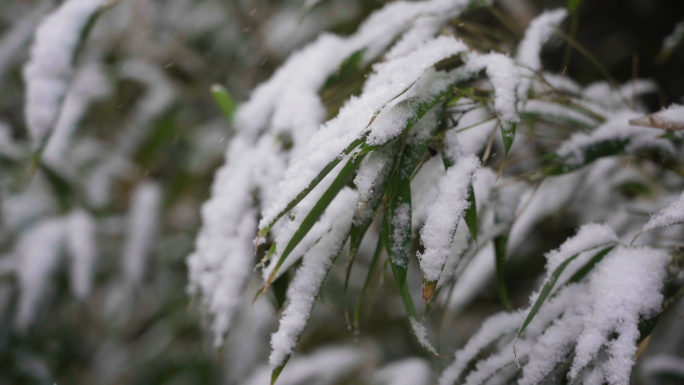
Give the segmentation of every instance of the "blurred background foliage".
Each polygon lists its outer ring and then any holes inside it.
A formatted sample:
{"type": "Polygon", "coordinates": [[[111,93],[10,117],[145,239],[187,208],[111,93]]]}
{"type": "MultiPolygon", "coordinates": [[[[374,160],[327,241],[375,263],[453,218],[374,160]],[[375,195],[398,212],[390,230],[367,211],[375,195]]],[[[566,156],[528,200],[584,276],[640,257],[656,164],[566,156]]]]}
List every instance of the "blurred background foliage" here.
{"type": "MultiPolygon", "coordinates": [[[[208,88],[216,82],[225,86],[238,102],[248,98],[251,89],[270,76],[289,54],[312,40],[322,30],[349,35],[369,13],[386,3],[380,0],[323,0],[315,3],[298,0],[122,0],[100,17],[79,60],[79,67],[101,62],[112,92],[92,102],[78,125],[74,141],[66,157],[74,172],[62,173],[42,169],[31,179],[27,170],[28,162],[5,147],[0,158],[0,192],[2,223],[0,229],[0,384],[241,384],[267,359],[269,334],[274,330],[278,301],[246,302],[235,329],[222,352],[213,350],[209,333],[202,326],[207,317],[186,293],[185,257],[192,251],[202,202],[207,199],[214,170],[222,163],[224,149],[233,129],[214,102],[208,88]],[[22,231],[43,218],[63,215],[76,207],[86,207],[97,220],[98,255],[92,292],[82,301],[70,294],[67,269],[58,269],[30,327],[19,332],[14,321],[19,295],[18,280],[9,272],[15,243],[22,231]],[[136,187],[144,180],[161,184],[163,193],[160,224],[141,283],[135,285],[124,278],[123,256],[129,206],[136,187]],[[111,159],[123,160],[124,166],[116,166],[102,192],[97,191],[97,170],[111,166],[111,159]]],[[[619,83],[638,77],[654,79],[661,87],[659,99],[651,101],[653,107],[681,100],[684,93],[684,47],[678,47],[668,57],[658,56],[662,41],[684,17],[681,0],[596,0],[570,3],[581,4],[564,28],[570,39],[596,57],[602,68],[558,38],[544,54],[545,68],[564,73],[584,84],[606,79],[606,71],[619,83]]],[[[338,267],[325,285],[321,301],[299,345],[304,354],[324,344],[358,344],[369,355],[353,376],[338,383],[364,383],[364,369],[409,355],[425,355],[400,316],[401,305],[386,268],[371,296],[359,337],[346,330],[341,297],[344,267],[338,267]],[[391,355],[378,358],[378,345],[391,355]]],[[[0,134],[19,147],[27,137],[23,113],[24,91],[20,67],[26,62],[33,29],[61,1],[3,0],[0,4],[0,134]]],[[[529,21],[541,11],[569,4],[561,0],[498,0],[492,9],[478,9],[451,23],[454,32],[476,48],[513,52],[529,21]]],[[[507,272],[513,305],[523,307],[543,268],[543,253],[557,246],[577,228],[572,215],[553,215],[537,227],[524,264],[513,258],[507,272]]],[[[441,328],[439,351],[452,351],[479,327],[485,316],[502,309],[493,284],[457,316],[447,317],[441,328]]],[[[360,70],[322,94],[330,111],[335,111],[346,97],[360,89],[364,73],[360,70]]],[[[675,338],[656,328],[651,345],[684,355],[684,332],[675,338]]],[[[682,301],[669,309],[660,328],[681,327],[675,320],[684,307],[682,301]]],[[[364,245],[357,270],[364,271],[373,245],[364,245]]],[[[352,277],[351,298],[355,298],[364,280],[360,273],[352,277]]],[[[657,380],[635,376],[634,383],[666,383],[666,378],[657,380]]]]}

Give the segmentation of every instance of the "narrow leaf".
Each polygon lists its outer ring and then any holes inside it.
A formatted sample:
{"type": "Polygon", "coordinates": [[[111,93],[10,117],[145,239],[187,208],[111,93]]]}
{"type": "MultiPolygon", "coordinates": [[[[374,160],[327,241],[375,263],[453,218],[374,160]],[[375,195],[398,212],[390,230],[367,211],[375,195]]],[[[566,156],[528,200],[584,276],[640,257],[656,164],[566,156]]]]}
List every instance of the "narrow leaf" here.
{"type": "Polygon", "coordinates": [[[236,104],[234,100],[226,88],[219,84],[213,84],[210,89],[210,91],[216,103],[220,109],[224,116],[228,121],[232,121],[236,108],[236,104]]]}
{"type": "Polygon", "coordinates": [[[362,308],[365,302],[367,295],[369,289],[373,278],[374,273],[377,267],[380,256],[383,246],[383,237],[381,236],[378,240],[368,271],[366,279],[363,287],[358,299],[357,300],[354,312],[354,327],[357,333],[360,329],[360,321],[362,308]]]}
{"type": "Polygon", "coordinates": [[[363,156],[358,156],[349,160],[329,187],[302,222],[300,226],[294,234],[288,243],[270,275],[264,288],[261,293],[266,291],[275,278],[281,265],[283,264],[285,260],[318,220],[328,206],[346,184],[359,166],[362,160],[363,156]]]}
{"type": "MultiPolygon", "coordinates": [[[[271,222],[260,231],[257,237],[264,237],[270,230],[275,223],[284,215],[291,210],[315,188],[327,175],[331,171],[337,166],[344,156],[349,155],[358,146],[365,142],[365,136],[361,136],[355,140],[344,150],[342,154],[327,164],[310,184],[296,196],[293,200],[289,202],[283,210],[277,214],[271,222]]],[[[359,158],[359,162],[355,162],[357,167],[361,163],[359,158]]]]}
{"type": "Polygon", "coordinates": [[[506,157],[513,143],[515,137],[517,125],[515,123],[508,125],[500,123],[500,127],[502,135],[502,138],[504,146],[504,153],[506,157]]]}

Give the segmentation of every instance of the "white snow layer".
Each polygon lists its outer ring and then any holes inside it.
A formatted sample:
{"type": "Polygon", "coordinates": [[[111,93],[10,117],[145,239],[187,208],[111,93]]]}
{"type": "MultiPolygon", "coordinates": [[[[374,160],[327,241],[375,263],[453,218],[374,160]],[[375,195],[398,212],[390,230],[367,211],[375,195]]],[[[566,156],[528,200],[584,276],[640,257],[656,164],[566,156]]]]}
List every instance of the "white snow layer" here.
{"type": "Polygon", "coordinates": [[[127,280],[134,285],[139,285],[142,281],[144,276],[148,258],[152,251],[160,223],[160,219],[162,200],[162,188],[158,183],[147,180],[140,183],[134,191],[131,200],[131,205],[128,212],[128,223],[124,249],[124,275],[127,280]]]}
{"type": "Polygon", "coordinates": [[[309,317],[324,280],[334,259],[340,252],[350,231],[353,211],[349,210],[338,218],[330,231],[325,235],[304,255],[302,265],[298,270],[287,291],[288,304],[283,313],[279,323],[278,331],[272,335],[271,341],[272,351],[269,359],[269,363],[272,369],[279,368],[292,353],[309,317]]]}
{"type": "Polygon", "coordinates": [[[31,324],[38,310],[39,304],[45,295],[51,280],[51,276],[58,266],[63,247],[66,227],[64,222],[60,219],[47,219],[40,222],[21,234],[16,247],[19,260],[17,269],[20,293],[18,308],[15,318],[15,326],[23,331],[31,324]]]}
{"type": "Polygon", "coordinates": [[[432,383],[432,377],[430,364],[422,358],[412,357],[390,363],[373,374],[372,383],[378,385],[427,385],[432,383]]]}
{"type": "Polygon", "coordinates": [[[523,99],[526,95],[531,83],[530,77],[536,76],[534,72],[541,70],[542,66],[540,55],[544,43],[551,37],[555,30],[566,17],[568,13],[567,10],[561,8],[555,10],[543,12],[532,21],[526,31],[523,40],[519,43],[516,57],[516,61],[524,67],[522,70],[526,76],[521,80],[521,85],[518,90],[518,94],[523,99]]]}
{"type": "Polygon", "coordinates": [[[425,279],[430,282],[438,281],[447,258],[450,254],[453,237],[459,221],[464,214],[469,205],[468,199],[469,189],[473,175],[479,165],[479,159],[472,154],[461,158],[449,169],[439,182],[437,197],[428,210],[425,224],[421,230],[421,242],[425,248],[424,252],[419,256],[420,266],[425,279]]]}
{"type": "Polygon", "coordinates": [[[67,220],[67,248],[69,252],[71,260],[70,271],[70,278],[71,290],[76,297],[82,300],[86,299],[89,295],[91,290],[96,259],[97,259],[97,242],[96,238],[97,234],[95,221],[89,213],[82,209],[76,209],[72,211],[67,220]]]}
{"type": "Polygon", "coordinates": [[[682,223],[684,223],[684,192],[679,198],[661,210],[656,214],[652,216],[650,220],[643,226],[643,231],[649,231],[654,229],[666,227],[682,223]]]}
{"type": "Polygon", "coordinates": [[[673,104],[672,105],[646,117],[630,121],[630,124],[643,125],[671,130],[684,130],[684,105],[673,104]]]}
{"type": "Polygon", "coordinates": [[[105,0],[69,0],[64,3],[44,20],[37,29],[30,53],[30,61],[24,66],[23,75],[26,86],[26,95],[25,112],[27,124],[31,137],[34,150],[40,147],[56,123],[59,115],[60,107],[69,87],[69,83],[72,76],[74,56],[81,40],[81,35],[89,20],[104,4],[105,0]]]}

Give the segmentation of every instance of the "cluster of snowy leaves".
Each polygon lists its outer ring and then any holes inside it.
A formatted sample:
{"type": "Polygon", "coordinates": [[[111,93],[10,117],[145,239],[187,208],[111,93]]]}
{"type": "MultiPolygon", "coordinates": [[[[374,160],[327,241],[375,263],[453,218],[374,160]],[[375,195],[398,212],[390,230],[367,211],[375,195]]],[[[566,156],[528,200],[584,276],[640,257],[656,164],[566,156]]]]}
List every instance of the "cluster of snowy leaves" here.
{"type": "MultiPolygon", "coordinates": [[[[229,329],[254,261],[253,251],[262,251],[263,293],[288,270],[301,263],[291,279],[278,329],[271,338],[271,381],[276,380],[293,353],[332,264],[349,238],[350,248],[344,291],[360,244],[366,235],[377,243],[368,279],[384,249],[411,327],[419,343],[432,354],[438,355],[416,310],[407,281],[409,262],[416,255],[423,277],[423,298],[428,308],[440,300],[435,294],[448,287],[452,292],[449,308],[462,306],[494,269],[497,274],[497,288],[504,303],[508,303],[503,273],[507,254],[518,247],[539,220],[569,204],[573,186],[605,158],[650,151],[674,158],[675,147],[657,128],[674,128],[670,123],[647,129],[629,124],[644,112],[623,102],[629,96],[654,91],[653,83],[642,81],[617,89],[605,82],[582,87],[562,75],[544,73],[540,58],[542,48],[568,14],[562,9],[545,12],[531,23],[514,60],[504,54],[475,52],[455,36],[440,33],[445,23],[478,1],[393,2],[374,14],[350,37],[324,35],[294,55],[238,110],[235,119],[237,133],[214,183],[212,198],[203,207],[204,224],[189,262],[191,295],[200,295],[212,316],[217,346],[229,329]],[[481,164],[489,157],[496,127],[500,128],[504,155],[512,149],[520,116],[544,122],[588,128],[564,141],[541,169],[542,188],[523,184],[508,176],[496,184],[497,174],[481,164]],[[347,101],[332,120],[323,122],[327,108],[318,94],[339,74],[382,58],[371,67],[360,93],[347,101]],[[414,233],[418,235],[423,250],[413,250],[414,233]],[[413,184],[423,175],[429,179],[413,184]],[[253,246],[247,240],[255,234],[253,246]]],[[[607,225],[588,225],[558,250],[548,255],[548,281],[567,280],[542,309],[533,306],[535,320],[516,340],[524,364],[522,382],[539,383],[576,349],[572,341],[579,339],[570,377],[589,376],[595,382],[623,383],[632,367],[638,322],[658,313],[668,253],[645,248],[628,252],[607,225]],[[601,310],[620,274],[631,276],[630,289],[639,291],[642,300],[630,303],[626,289],[608,301],[621,308],[608,314],[601,310]],[[609,244],[611,249],[595,260],[586,250],[609,244]],[[605,345],[614,361],[596,358],[605,345]],[[610,332],[619,334],[617,341],[608,341],[610,332]],[[629,259],[623,270],[614,267],[629,259]],[[648,289],[655,293],[642,299],[648,289]]],[[[514,340],[501,344],[501,352],[482,362],[465,379],[467,383],[481,383],[495,376],[516,376],[501,369],[512,363],[514,340]]],[[[501,336],[483,329],[484,337],[474,337],[474,344],[443,376],[443,383],[456,382],[478,350],[501,336]]],[[[520,326],[521,315],[514,313],[494,322],[495,327],[520,326]]],[[[678,222],[671,213],[668,219],[653,219],[668,225],[678,222]]],[[[354,313],[354,325],[358,328],[361,298],[354,313]]]]}

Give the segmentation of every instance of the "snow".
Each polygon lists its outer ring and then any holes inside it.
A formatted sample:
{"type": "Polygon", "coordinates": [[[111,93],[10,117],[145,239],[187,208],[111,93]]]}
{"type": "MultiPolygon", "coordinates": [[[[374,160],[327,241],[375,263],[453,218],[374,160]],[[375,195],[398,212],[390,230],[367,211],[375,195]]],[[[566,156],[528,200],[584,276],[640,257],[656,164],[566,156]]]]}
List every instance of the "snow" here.
{"type": "Polygon", "coordinates": [[[19,258],[17,272],[20,294],[17,310],[15,316],[15,325],[20,330],[26,330],[35,318],[40,302],[47,294],[51,277],[58,267],[63,247],[65,235],[65,223],[60,219],[46,219],[41,221],[21,234],[16,247],[16,251],[19,258]]]}
{"type": "Polygon", "coordinates": [[[635,359],[636,343],[639,335],[637,327],[640,321],[651,318],[660,312],[663,299],[661,291],[666,275],[666,266],[671,258],[666,251],[647,248],[631,248],[619,247],[605,257],[602,263],[597,265],[590,279],[591,300],[592,300],[591,312],[584,317],[584,328],[577,341],[576,354],[568,378],[574,380],[590,361],[596,357],[601,347],[607,344],[611,333],[616,332],[620,334],[619,338],[608,345],[610,358],[605,367],[607,382],[612,385],[629,385],[629,375],[635,359]]]}
{"type": "Polygon", "coordinates": [[[58,119],[63,99],[67,92],[73,71],[72,67],[75,53],[81,40],[81,35],[89,20],[104,4],[104,0],[69,0],[46,18],[38,27],[30,52],[31,58],[24,68],[23,75],[27,90],[26,95],[25,112],[27,124],[31,136],[33,150],[38,149],[50,133],[58,119]]]}
{"type": "Polygon", "coordinates": [[[67,249],[71,258],[70,277],[71,291],[78,298],[82,300],[86,299],[90,295],[94,274],[95,264],[97,257],[97,252],[96,225],[95,221],[89,213],[82,209],[74,209],[67,219],[67,249]]]}
{"type": "Polygon", "coordinates": [[[605,225],[599,224],[584,224],[578,231],[576,235],[568,239],[557,249],[551,251],[546,254],[547,263],[546,264],[546,271],[550,274],[567,259],[581,252],[618,241],[617,236],[611,228],[605,225]]]}
{"type": "Polygon", "coordinates": [[[392,217],[392,235],[392,250],[391,257],[394,264],[403,268],[407,268],[408,261],[400,258],[401,255],[405,254],[404,247],[405,249],[404,241],[406,238],[411,236],[412,225],[411,210],[411,205],[408,203],[400,203],[394,210],[391,217],[392,217]]]}
{"type": "Polygon", "coordinates": [[[684,193],[675,201],[674,201],[654,215],[651,218],[643,227],[643,231],[649,231],[655,229],[672,226],[677,224],[684,223],[684,193]]]}
{"type": "Polygon", "coordinates": [[[661,52],[671,52],[681,41],[684,36],[684,21],[677,23],[672,32],[662,40],[661,52]]]}
{"type": "MultiPolygon", "coordinates": [[[[325,166],[336,158],[365,130],[375,113],[417,80],[427,69],[440,60],[465,50],[464,44],[451,38],[443,37],[424,44],[421,48],[408,55],[394,60],[374,65],[374,72],[366,81],[363,92],[359,97],[351,99],[340,111],[337,117],[329,121],[319,129],[307,144],[304,151],[305,156],[293,162],[285,172],[284,180],[278,186],[279,195],[264,211],[258,228],[265,229],[287,205],[291,201],[314,180],[316,176],[325,166]]],[[[381,126],[388,128],[388,132],[384,130],[375,131],[375,138],[380,141],[392,136],[396,132],[392,126],[381,126]]]]}
{"type": "Polygon", "coordinates": [[[333,261],[340,252],[349,234],[353,212],[349,210],[345,215],[338,217],[330,232],[322,237],[303,257],[303,262],[292,281],[287,291],[288,303],[281,317],[277,332],[272,335],[271,342],[272,350],[269,360],[270,368],[274,369],[283,365],[288,357],[292,354],[298,340],[307,322],[324,280],[333,261]]]}
{"type": "Polygon", "coordinates": [[[438,354],[436,349],[429,340],[428,335],[427,328],[419,321],[413,317],[409,317],[410,324],[415,336],[422,347],[423,347],[432,354],[436,355],[438,354]]]}
{"type": "MultiPolygon", "coordinates": [[[[302,384],[333,385],[344,375],[363,365],[368,358],[364,351],[354,347],[343,346],[321,348],[308,355],[292,358],[278,378],[278,385],[298,385],[302,384]]],[[[243,383],[247,385],[264,385],[270,383],[271,375],[271,368],[264,367],[259,369],[243,383]]]]}
{"type": "Polygon", "coordinates": [[[530,87],[531,83],[530,77],[536,76],[534,72],[542,69],[542,65],[540,56],[543,45],[552,35],[566,17],[568,13],[566,9],[560,8],[553,10],[544,12],[532,20],[525,33],[524,37],[518,46],[516,61],[524,67],[522,70],[526,76],[521,80],[521,85],[518,90],[518,94],[521,98],[525,98],[530,87]]]}
{"type": "Polygon", "coordinates": [[[423,359],[415,357],[411,357],[390,363],[379,370],[373,376],[372,383],[378,385],[427,385],[432,383],[431,367],[428,362],[423,359]]]}
{"type": "Polygon", "coordinates": [[[511,59],[503,54],[493,53],[482,55],[475,53],[470,53],[468,56],[467,67],[473,71],[477,72],[484,69],[494,89],[494,109],[498,117],[501,124],[504,128],[509,128],[520,121],[516,106],[516,92],[520,79],[520,72],[511,59]]]}
{"type": "Polygon", "coordinates": [[[684,105],[673,104],[672,105],[646,117],[632,120],[629,123],[636,125],[641,125],[660,128],[670,130],[684,130],[684,105]]]}
{"type": "Polygon", "coordinates": [[[101,100],[109,96],[112,92],[112,88],[101,64],[91,64],[78,71],[66,96],[52,134],[47,143],[43,155],[43,159],[50,164],[56,165],[63,158],[72,137],[77,129],[79,121],[81,120],[90,104],[96,101],[101,100]]]}
{"type": "Polygon", "coordinates": [[[124,249],[124,277],[133,285],[141,284],[144,276],[148,258],[152,250],[160,224],[160,214],[162,206],[162,187],[156,182],[145,180],[138,185],[133,193],[128,214],[128,225],[124,249]]]}
{"type": "Polygon", "coordinates": [[[451,167],[447,171],[438,184],[438,191],[436,199],[428,209],[425,225],[421,230],[421,242],[426,249],[419,257],[420,265],[425,279],[430,282],[438,281],[447,258],[450,254],[454,233],[460,219],[464,214],[469,205],[468,199],[469,189],[473,175],[479,165],[479,159],[472,154],[461,158],[451,167]]]}
{"type": "Polygon", "coordinates": [[[453,385],[459,378],[471,362],[474,359],[488,346],[505,335],[514,332],[523,321],[522,313],[499,313],[488,318],[477,332],[469,338],[465,346],[461,349],[456,351],[454,362],[444,370],[439,380],[439,385],[453,385]]]}
{"type": "Polygon", "coordinates": [[[213,317],[213,328],[215,336],[215,344],[220,345],[223,340],[223,336],[228,330],[238,306],[242,290],[253,267],[253,247],[252,240],[256,234],[256,212],[252,207],[252,191],[259,187],[262,199],[269,199],[267,192],[261,187],[274,184],[283,169],[282,160],[277,154],[273,137],[267,136],[254,145],[243,136],[239,135],[232,139],[226,152],[226,163],[217,171],[212,187],[211,198],[203,204],[201,211],[203,224],[195,243],[195,251],[187,259],[189,274],[188,292],[192,295],[201,294],[203,303],[213,317]]]}
{"type": "Polygon", "coordinates": [[[393,161],[394,155],[392,151],[396,148],[390,146],[386,148],[376,150],[367,155],[362,162],[353,181],[359,195],[360,205],[364,205],[373,195],[373,188],[380,180],[384,180],[389,175],[393,161]]]}
{"type": "Polygon", "coordinates": [[[524,102],[519,102],[518,109],[524,114],[539,116],[551,122],[568,123],[577,123],[584,126],[595,127],[598,123],[596,120],[574,109],[552,102],[540,100],[528,100],[524,102]]]}
{"type": "Polygon", "coordinates": [[[463,114],[460,118],[456,127],[449,130],[462,131],[458,132],[457,137],[460,143],[464,153],[475,154],[479,154],[484,148],[488,139],[497,126],[497,122],[488,111],[485,107],[474,109],[463,114]]]}
{"type": "MultiPolygon", "coordinates": [[[[318,221],[291,252],[280,267],[275,277],[278,278],[300,259],[305,252],[313,246],[325,233],[329,232],[338,218],[345,217],[354,211],[355,204],[358,199],[358,195],[349,189],[344,189],[335,197],[318,221]]],[[[311,193],[295,209],[296,213],[294,219],[290,220],[287,224],[280,229],[276,238],[276,253],[271,257],[270,262],[261,272],[265,283],[268,279],[269,275],[272,273],[286,246],[294,234],[300,226],[303,220],[320,196],[315,193],[311,193]]],[[[327,187],[324,180],[315,190],[324,191],[323,187],[327,187]]]]}
{"type": "Polygon", "coordinates": [[[565,158],[565,164],[571,166],[580,166],[584,164],[585,160],[585,152],[589,148],[603,142],[614,141],[624,141],[628,143],[626,150],[632,152],[645,147],[658,147],[668,152],[675,153],[671,143],[666,140],[658,138],[662,132],[658,129],[633,126],[629,124],[629,120],[638,115],[631,111],[622,111],[615,114],[608,120],[589,134],[579,132],[574,134],[558,148],[556,152],[558,156],[565,158]]]}

